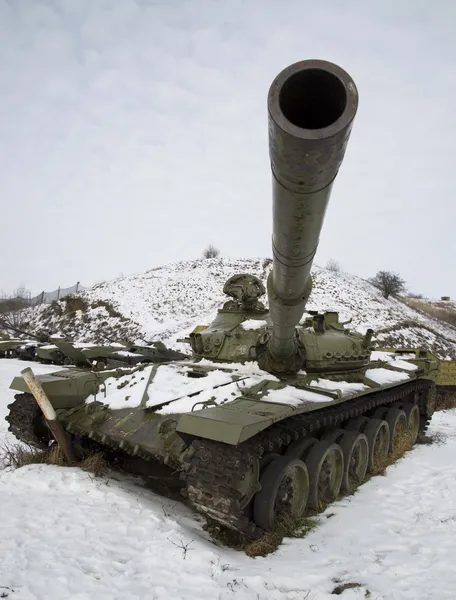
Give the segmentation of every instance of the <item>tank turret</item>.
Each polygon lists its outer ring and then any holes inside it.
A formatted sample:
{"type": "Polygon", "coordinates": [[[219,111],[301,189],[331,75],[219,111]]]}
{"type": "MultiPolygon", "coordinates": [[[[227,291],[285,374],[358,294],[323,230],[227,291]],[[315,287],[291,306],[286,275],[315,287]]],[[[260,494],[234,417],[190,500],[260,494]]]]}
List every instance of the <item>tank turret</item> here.
{"type": "Polygon", "coordinates": [[[332,188],[344,156],[358,104],[358,94],[354,81],[342,68],[326,61],[309,60],[296,63],[283,70],[272,83],[268,95],[269,129],[269,151],[273,181],[273,233],[272,237],[273,267],[267,283],[270,317],[273,325],[264,350],[259,357],[260,362],[267,371],[282,372],[297,372],[305,362],[305,351],[297,336],[296,327],[302,317],[311,288],[310,273],[332,188]]]}
{"type": "Polygon", "coordinates": [[[369,362],[371,331],[365,336],[345,330],[336,313],[314,314],[300,325],[311,289],[310,273],[333,184],[343,159],[358,104],[357,89],[351,77],[340,67],[322,60],[309,60],[296,63],[283,70],[273,81],[268,94],[269,128],[269,147],[273,187],[273,203],[272,268],[267,281],[269,312],[259,299],[267,290],[256,276],[243,274],[230,277],[223,290],[231,299],[218,312],[216,319],[208,326],[198,326],[188,337],[195,356],[224,362],[257,360],[263,370],[282,376],[292,375],[303,369],[311,371],[329,371],[351,370],[365,366],[369,362]]]}

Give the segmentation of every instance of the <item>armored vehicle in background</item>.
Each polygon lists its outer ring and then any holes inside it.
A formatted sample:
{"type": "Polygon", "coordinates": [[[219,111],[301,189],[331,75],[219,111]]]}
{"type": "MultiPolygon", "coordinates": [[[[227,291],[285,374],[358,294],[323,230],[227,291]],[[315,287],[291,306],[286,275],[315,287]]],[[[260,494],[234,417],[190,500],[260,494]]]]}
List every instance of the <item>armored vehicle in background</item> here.
{"type": "Polygon", "coordinates": [[[18,338],[13,338],[9,335],[1,332],[0,337],[0,358],[8,358],[16,356],[17,348],[24,342],[18,338]]]}
{"type": "MultiPolygon", "coordinates": [[[[243,273],[228,279],[223,290],[229,297],[212,323],[199,325],[188,336],[193,359],[100,372],[70,369],[38,377],[66,430],[79,439],[92,440],[102,446],[118,448],[147,462],[152,470],[157,461],[180,473],[184,494],[195,509],[220,524],[252,537],[275,527],[283,515],[299,517],[309,510],[319,510],[344,492],[353,492],[364,480],[366,473],[376,473],[389,460],[399,456],[404,437],[411,446],[425,430],[433,412],[438,365],[431,355],[372,350],[372,329],[363,334],[345,329],[336,312],[304,313],[311,290],[310,272],[332,188],[344,156],[358,104],[358,93],[353,79],[339,66],[322,60],[307,60],[288,66],[274,79],[268,94],[269,138],[273,193],[273,266],[265,287],[257,277],[243,273]],[[269,308],[261,301],[267,290],[269,308]]],[[[51,437],[23,378],[16,377],[10,387],[18,392],[7,416],[11,430],[23,441],[45,446],[51,437]]]]}
{"type": "Polygon", "coordinates": [[[74,365],[83,368],[94,368],[98,370],[110,367],[131,366],[141,363],[158,363],[173,360],[186,360],[190,355],[168,348],[162,341],[154,341],[143,344],[133,344],[126,342],[116,342],[111,339],[109,344],[97,344],[81,342],[74,342],[67,336],[60,334],[49,335],[45,334],[38,335],[26,332],[20,329],[14,331],[25,337],[24,339],[13,339],[6,334],[0,334],[0,353],[4,349],[5,357],[16,356],[24,360],[37,360],[45,364],[74,365]]]}
{"type": "Polygon", "coordinates": [[[167,348],[164,343],[159,341],[144,345],[133,345],[126,343],[113,342],[101,345],[82,342],[75,343],[61,336],[53,336],[50,340],[52,345],[40,347],[36,354],[42,362],[53,362],[57,364],[72,365],[82,368],[93,368],[100,370],[124,366],[130,366],[142,363],[156,363],[167,362],[171,360],[183,360],[189,358],[189,355],[167,348]]]}

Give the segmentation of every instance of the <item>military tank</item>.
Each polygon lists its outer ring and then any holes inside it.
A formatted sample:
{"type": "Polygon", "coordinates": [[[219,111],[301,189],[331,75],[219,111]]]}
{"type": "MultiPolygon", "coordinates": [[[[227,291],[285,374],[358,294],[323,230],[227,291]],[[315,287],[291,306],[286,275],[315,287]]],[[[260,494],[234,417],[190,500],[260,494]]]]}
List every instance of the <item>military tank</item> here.
{"type": "Polygon", "coordinates": [[[183,353],[166,347],[164,343],[159,341],[151,342],[146,345],[135,345],[124,342],[116,342],[112,341],[108,344],[101,345],[92,343],[74,342],[67,337],[57,335],[49,337],[48,344],[36,348],[36,356],[39,361],[45,363],[52,363],[60,365],[74,365],[80,368],[95,368],[99,370],[125,366],[132,366],[141,363],[157,363],[177,359],[185,359],[189,357],[183,353]]]}
{"type": "Polygon", "coordinates": [[[23,343],[22,339],[16,338],[12,338],[9,334],[1,333],[0,336],[0,358],[13,358],[16,356],[17,350],[23,343]]]}
{"type": "Polygon", "coordinates": [[[15,353],[17,358],[28,361],[35,361],[37,349],[49,342],[49,336],[43,333],[38,335],[29,332],[19,328],[10,326],[9,329],[20,336],[21,344],[16,349],[15,353]]]}
{"type": "MultiPolygon", "coordinates": [[[[304,312],[311,290],[310,273],[331,191],[347,146],[358,105],[357,87],[348,73],[335,64],[320,60],[306,60],[288,66],[274,80],[268,93],[269,139],[273,194],[272,267],[265,286],[258,277],[244,273],[231,277],[223,288],[228,297],[212,323],[197,325],[188,337],[193,359],[99,372],[70,369],[38,377],[63,426],[76,439],[91,440],[104,447],[112,447],[143,460],[151,471],[160,463],[179,475],[183,494],[197,511],[216,523],[251,537],[276,527],[283,516],[298,517],[327,505],[341,494],[354,492],[369,472],[375,474],[385,458],[397,455],[403,435],[412,445],[426,429],[434,409],[437,363],[429,353],[400,353],[372,349],[373,330],[362,333],[348,330],[335,312],[304,312]],[[269,308],[261,301],[267,290],[269,308]]],[[[51,436],[22,376],[16,377],[10,387],[18,391],[7,418],[11,429],[21,440],[46,446],[51,436]]]]}

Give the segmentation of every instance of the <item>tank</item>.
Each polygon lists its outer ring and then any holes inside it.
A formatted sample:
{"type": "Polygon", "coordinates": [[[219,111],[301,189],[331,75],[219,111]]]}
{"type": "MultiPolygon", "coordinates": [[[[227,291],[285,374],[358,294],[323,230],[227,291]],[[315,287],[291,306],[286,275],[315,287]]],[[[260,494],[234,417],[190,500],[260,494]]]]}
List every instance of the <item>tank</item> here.
{"type": "MultiPolygon", "coordinates": [[[[70,368],[38,377],[66,430],[74,437],[139,458],[151,473],[163,465],[178,478],[189,504],[212,522],[252,537],[277,527],[283,518],[297,518],[325,507],[342,493],[353,493],[369,474],[377,474],[386,461],[399,457],[404,438],[410,447],[424,433],[434,411],[438,362],[430,353],[401,353],[372,348],[373,331],[369,329],[363,334],[347,329],[335,312],[305,312],[312,285],[310,274],[331,192],[346,150],[358,104],[358,91],[352,78],[340,66],[321,60],[305,60],[286,67],[273,81],[268,93],[269,139],[273,199],[272,268],[265,284],[253,274],[241,273],[230,278],[223,287],[227,297],[212,323],[198,324],[186,339],[192,350],[192,359],[97,372],[70,368]]],[[[11,430],[20,440],[44,446],[51,437],[23,378],[18,375],[10,385],[17,393],[7,416],[11,430]]]]}
{"type": "Polygon", "coordinates": [[[20,335],[21,344],[16,348],[15,353],[16,357],[22,360],[32,361],[36,359],[36,352],[38,348],[46,344],[49,338],[47,334],[42,334],[36,335],[19,328],[10,326],[9,329],[20,335]]]}
{"type": "Polygon", "coordinates": [[[9,335],[3,332],[0,336],[0,358],[11,358],[16,357],[17,350],[23,343],[22,339],[17,338],[13,338],[9,335]]]}
{"type": "Polygon", "coordinates": [[[110,340],[109,344],[102,345],[82,342],[77,343],[62,335],[56,335],[48,337],[48,344],[36,348],[36,356],[39,361],[45,363],[52,363],[60,365],[74,365],[78,367],[100,370],[124,366],[130,366],[142,363],[155,363],[164,362],[175,359],[187,359],[189,355],[167,348],[164,343],[158,341],[143,345],[134,345],[124,342],[115,342],[110,340]]]}

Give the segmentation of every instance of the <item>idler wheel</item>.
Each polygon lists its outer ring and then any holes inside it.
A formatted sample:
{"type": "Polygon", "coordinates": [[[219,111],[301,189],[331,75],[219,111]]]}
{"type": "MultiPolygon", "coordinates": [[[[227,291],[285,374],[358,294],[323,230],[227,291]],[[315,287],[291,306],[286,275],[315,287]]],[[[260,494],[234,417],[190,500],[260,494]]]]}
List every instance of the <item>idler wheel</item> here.
{"type": "Polygon", "coordinates": [[[297,458],[303,461],[305,461],[308,454],[312,447],[318,443],[318,440],[314,438],[306,438],[302,439],[299,439],[289,445],[286,451],[285,457],[293,458],[297,458]]]}
{"type": "Polygon", "coordinates": [[[369,451],[368,472],[373,473],[387,457],[390,443],[390,430],[387,422],[381,419],[370,419],[364,430],[369,446],[369,451]]]}
{"type": "Polygon", "coordinates": [[[410,444],[413,445],[416,443],[419,434],[420,422],[420,414],[418,406],[416,404],[408,403],[403,403],[403,410],[405,414],[407,419],[408,429],[410,444]]]}
{"type": "Polygon", "coordinates": [[[102,371],[106,369],[107,367],[107,363],[106,359],[102,358],[103,359],[97,359],[94,361],[93,370],[99,372],[97,371],[102,371]]]}
{"type": "Polygon", "coordinates": [[[337,444],[324,440],[314,445],[307,457],[306,463],[309,473],[310,482],[309,503],[310,508],[317,511],[322,509],[327,504],[336,499],[340,491],[344,472],[344,459],[341,447],[337,444]]]}
{"type": "Polygon", "coordinates": [[[344,473],[342,481],[342,489],[349,493],[353,493],[356,489],[364,480],[367,470],[369,458],[369,445],[365,434],[354,431],[347,431],[339,442],[341,448],[344,456],[344,473]]]}
{"type": "Polygon", "coordinates": [[[404,411],[396,408],[392,408],[387,411],[385,420],[388,424],[390,431],[390,437],[389,452],[399,453],[402,454],[409,446],[407,432],[408,434],[408,424],[406,415],[404,411]]]}
{"type": "Polygon", "coordinates": [[[264,530],[274,530],[282,516],[294,519],[301,517],[306,509],[309,493],[309,475],[306,465],[301,460],[284,455],[277,458],[268,465],[261,477],[261,490],[255,495],[253,510],[255,524],[264,530]]]}

